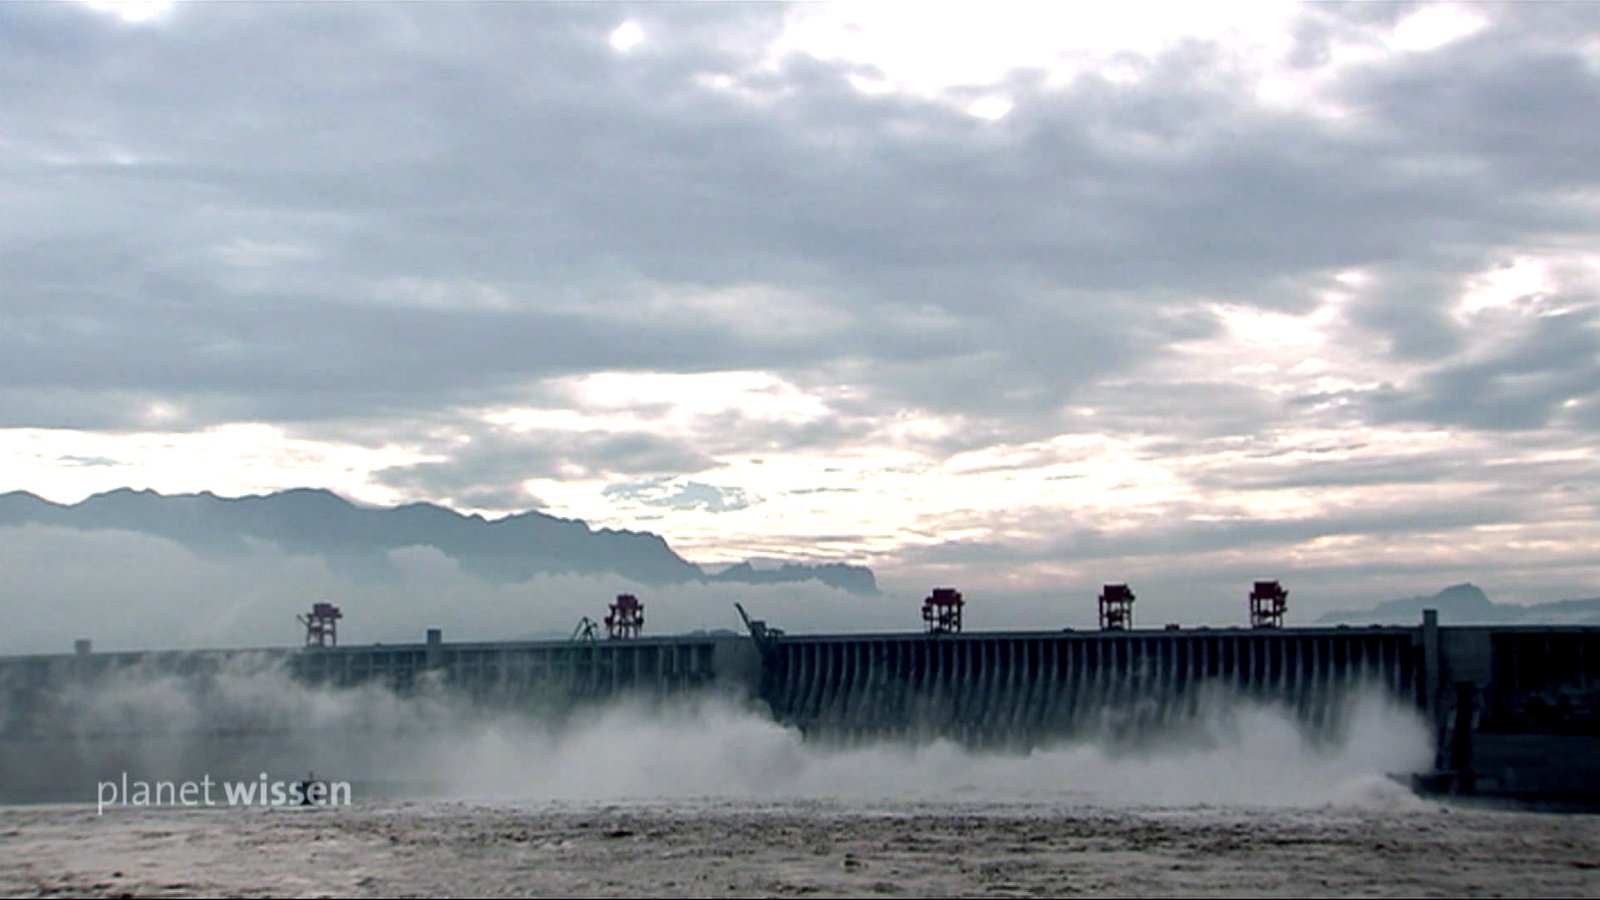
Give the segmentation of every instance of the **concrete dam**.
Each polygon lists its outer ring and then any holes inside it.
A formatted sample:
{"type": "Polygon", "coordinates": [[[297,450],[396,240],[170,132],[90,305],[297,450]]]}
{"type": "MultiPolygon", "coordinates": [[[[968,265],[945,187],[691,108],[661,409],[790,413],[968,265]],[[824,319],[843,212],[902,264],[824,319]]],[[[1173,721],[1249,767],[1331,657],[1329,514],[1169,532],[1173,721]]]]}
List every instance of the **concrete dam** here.
{"type": "Polygon", "coordinates": [[[412,730],[449,722],[450,708],[488,709],[557,722],[619,697],[647,704],[707,693],[722,693],[821,744],[945,738],[977,748],[1016,752],[1081,739],[1136,742],[1191,722],[1214,696],[1255,701],[1286,710],[1311,732],[1336,729],[1353,696],[1374,691],[1416,709],[1436,739],[1434,770],[1418,774],[1420,786],[1449,791],[1536,797],[1600,798],[1600,627],[1441,627],[1430,611],[1417,626],[1112,629],[978,633],[943,630],[898,634],[789,635],[747,619],[748,632],[562,641],[449,643],[434,629],[423,643],[290,649],[96,653],[81,643],[77,653],[0,658],[0,801],[45,796],[63,772],[98,773],[135,763],[175,770],[260,755],[269,746],[290,766],[311,753],[337,766],[406,741],[412,730]],[[328,697],[344,697],[355,711],[333,723],[322,711],[328,697]],[[342,758],[318,740],[330,728],[351,733],[342,758]],[[404,706],[413,698],[431,698],[432,706],[404,706]]]}

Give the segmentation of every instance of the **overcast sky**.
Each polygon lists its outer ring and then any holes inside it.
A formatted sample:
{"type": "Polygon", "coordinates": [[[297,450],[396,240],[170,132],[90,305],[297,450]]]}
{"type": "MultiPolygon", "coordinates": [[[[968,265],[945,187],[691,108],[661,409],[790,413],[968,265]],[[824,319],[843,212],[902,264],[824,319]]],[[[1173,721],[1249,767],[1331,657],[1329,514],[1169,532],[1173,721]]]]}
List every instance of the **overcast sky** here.
{"type": "Polygon", "coordinates": [[[403,3],[2,4],[0,27],[0,485],[68,502],[118,486],[232,495],[317,485],[373,505],[422,500],[492,515],[530,509],[658,533],[698,563],[768,557],[865,563],[912,602],[934,583],[1091,609],[1101,582],[1130,580],[1157,619],[1242,618],[1250,579],[1282,578],[1309,614],[1474,580],[1501,601],[1600,595],[1600,4],[1089,6],[403,3]]]}

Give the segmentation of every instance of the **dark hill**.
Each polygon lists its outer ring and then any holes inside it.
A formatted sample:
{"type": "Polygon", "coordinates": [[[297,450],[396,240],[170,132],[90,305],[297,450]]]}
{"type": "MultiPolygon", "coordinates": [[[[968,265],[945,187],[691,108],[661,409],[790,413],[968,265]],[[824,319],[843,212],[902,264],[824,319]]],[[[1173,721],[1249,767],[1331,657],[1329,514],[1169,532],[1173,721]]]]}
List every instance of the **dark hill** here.
{"type": "Polygon", "coordinates": [[[121,488],[69,505],[54,504],[23,491],[0,495],[0,525],[40,524],[87,530],[116,529],[161,536],[208,555],[244,552],[250,539],[274,544],[291,554],[321,556],[346,575],[368,578],[391,577],[387,551],[414,546],[432,547],[457,561],[463,570],[495,583],[515,583],[542,574],[615,574],[646,585],[663,585],[710,581],[758,584],[812,580],[857,593],[876,593],[872,572],[862,566],[785,564],[778,570],[757,570],[746,565],[709,577],[701,568],[677,555],[660,536],[649,532],[592,528],[585,522],[532,511],[490,520],[422,502],[391,508],[360,506],[326,490],[294,489],[266,495],[226,498],[209,493],[170,495],[121,488]]]}

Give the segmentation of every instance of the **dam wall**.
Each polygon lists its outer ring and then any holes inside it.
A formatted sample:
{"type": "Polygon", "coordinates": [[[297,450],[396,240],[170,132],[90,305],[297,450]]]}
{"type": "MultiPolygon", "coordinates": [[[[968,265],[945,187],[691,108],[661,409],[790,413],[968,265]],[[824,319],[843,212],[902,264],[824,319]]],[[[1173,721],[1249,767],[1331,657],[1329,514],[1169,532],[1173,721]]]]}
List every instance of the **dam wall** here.
{"type": "Polygon", "coordinates": [[[1600,627],[1460,626],[1438,629],[1437,677],[1432,683],[1431,719],[1438,739],[1437,767],[1452,790],[1533,798],[1566,797],[1600,805],[1600,627]]]}
{"type": "Polygon", "coordinates": [[[761,692],[778,718],[822,739],[947,738],[971,744],[1028,746],[1081,736],[1137,738],[1191,721],[1212,697],[1244,698],[1285,706],[1311,726],[1332,725],[1353,688],[1382,691],[1406,703],[1420,702],[1422,654],[1413,628],[1380,629],[1142,631],[801,637],[781,639],[768,649],[761,692]]]}
{"type": "Polygon", "coordinates": [[[354,766],[372,754],[403,746],[416,735],[464,728],[461,709],[555,722],[625,697],[649,704],[714,691],[737,699],[819,744],[945,738],[973,747],[1018,750],[1075,740],[1139,742],[1183,727],[1222,705],[1244,701],[1268,705],[1294,716],[1312,737],[1335,735],[1354,699],[1378,694],[1416,710],[1435,738],[1435,764],[1427,786],[1440,790],[1534,796],[1555,794],[1600,798],[1600,627],[1441,626],[1430,612],[1418,626],[786,635],[753,622],[748,636],[728,632],[594,641],[446,642],[433,630],[422,643],[289,649],[91,653],[0,657],[0,801],[63,772],[98,773],[135,764],[148,771],[178,772],[266,758],[296,766],[308,756],[354,766]]]}
{"type": "Polygon", "coordinates": [[[375,691],[401,699],[425,696],[492,710],[518,712],[538,716],[560,715],[611,697],[659,698],[712,689],[747,695],[759,677],[759,658],[750,640],[733,635],[657,637],[615,641],[583,641],[445,643],[437,630],[424,643],[287,649],[165,651],[0,657],[0,739],[70,734],[84,738],[148,732],[267,732],[317,727],[315,720],[234,715],[225,706],[252,699],[237,693],[240,682],[278,676],[308,690],[375,691]],[[180,693],[202,714],[170,718],[114,715],[119,705],[125,710],[137,708],[139,699],[165,689],[180,693]]]}

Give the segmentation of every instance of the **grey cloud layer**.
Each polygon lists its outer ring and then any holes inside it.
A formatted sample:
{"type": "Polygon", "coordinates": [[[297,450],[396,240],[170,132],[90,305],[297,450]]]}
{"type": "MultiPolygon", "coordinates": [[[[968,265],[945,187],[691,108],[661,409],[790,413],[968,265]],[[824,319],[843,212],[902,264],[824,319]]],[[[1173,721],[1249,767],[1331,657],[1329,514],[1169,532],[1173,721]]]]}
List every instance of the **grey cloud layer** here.
{"type": "MultiPolygon", "coordinates": [[[[1473,6],[1493,23],[1477,35],[1431,53],[1401,54],[1346,72],[1323,98],[1350,111],[1343,121],[1259,104],[1227,48],[1195,41],[1133,64],[1144,76],[1134,84],[1090,74],[1063,88],[1020,70],[1006,83],[1016,109],[990,124],[935,99],[855,92],[849,66],[795,56],[764,72],[758,55],[789,12],[778,5],[184,4],[166,22],[136,27],[66,4],[3,4],[0,19],[0,426],[197,428],[223,421],[270,420],[316,435],[367,433],[375,445],[439,419],[440,411],[541,397],[540,379],[598,371],[773,370],[804,386],[857,385],[855,397],[806,427],[731,421],[701,442],[653,434],[508,436],[452,419],[481,440],[440,462],[384,472],[380,480],[428,495],[510,498],[530,474],[576,472],[625,484],[700,471],[719,453],[861,440],[873,415],[909,406],[966,416],[975,427],[943,450],[1086,428],[1060,413],[1063,402],[1091,396],[1112,408],[1098,425],[1189,442],[1325,418],[1318,397],[1276,398],[1235,384],[1177,383],[1140,375],[1176,342],[1218,333],[1205,304],[1218,300],[1299,314],[1315,307],[1333,272],[1361,267],[1376,280],[1352,302],[1349,334],[1378,360],[1421,367],[1419,378],[1351,392],[1345,413],[1367,423],[1429,423],[1495,431],[1552,429],[1590,448],[1600,415],[1595,285],[1572,281],[1568,312],[1485,358],[1463,356],[1470,335],[1448,315],[1463,278],[1522,250],[1595,246],[1594,176],[1600,169],[1600,76],[1577,36],[1597,32],[1600,13],[1591,5],[1473,6]],[[797,330],[753,301],[730,318],[672,298],[774,285],[826,312],[797,330]],[[649,40],[632,54],[617,55],[604,38],[626,17],[640,20],[649,40]],[[705,75],[726,75],[755,101],[705,85],[705,75]]],[[[1337,41],[1394,22],[1404,7],[1306,7],[1290,58],[1310,73],[1337,41]]]]}
{"type": "MultiPolygon", "coordinates": [[[[1145,309],[1168,293],[1235,296],[1295,308],[1311,301],[1280,281],[1338,267],[1471,262],[1534,229],[1589,228],[1559,201],[1600,167],[1595,75],[1575,50],[1525,38],[1521,11],[1480,40],[1353,77],[1340,98],[1369,118],[1353,130],[1255,107],[1224,79],[1216,51],[1194,46],[1150,62],[1149,79],[1131,87],[1089,78],[1062,92],[1018,84],[1018,111],[995,127],[930,101],[853,93],[839,68],[799,60],[767,78],[777,100],[757,106],[695,84],[696,74],[747,68],[729,34],[773,32],[781,9],[638,9],[652,38],[644,53],[619,58],[602,40],[626,10],[589,6],[179,7],[169,26],[129,27],[73,7],[23,5],[6,9],[7,206],[15,212],[4,239],[10,389],[127,387],[180,395],[216,393],[279,418],[333,414],[280,397],[321,386],[361,407],[382,393],[434,402],[457,391],[503,388],[542,374],[618,365],[668,368],[827,364],[841,357],[884,355],[920,368],[968,359],[972,379],[1019,372],[1014,398],[1058,397],[1154,337],[1145,309]],[[797,286],[862,313],[871,327],[820,346],[791,347],[777,334],[755,346],[693,321],[650,321],[650,332],[583,314],[584,300],[611,300],[646,281],[711,287],[755,280],[797,286]],[[388,308],[362,292],[399,277],[493,286],[507,307],[490,310],[388,308]],[[870,311],[900,303],[944,307],[962,327],[942,342],[910,341],[870,311]],[[228,242],[296,245],[307,254],[252,268],[217,259],[228,242]],[[1134,141],[1156,142],[1159,153],[1132,152],[1134,141]],[[1062,363],[1103,347],[1095,363],[1062,363]]],[[[1425,319],[1375,315],[1374,326],[1395,331],[1430,327],[1425,319]]]]}

